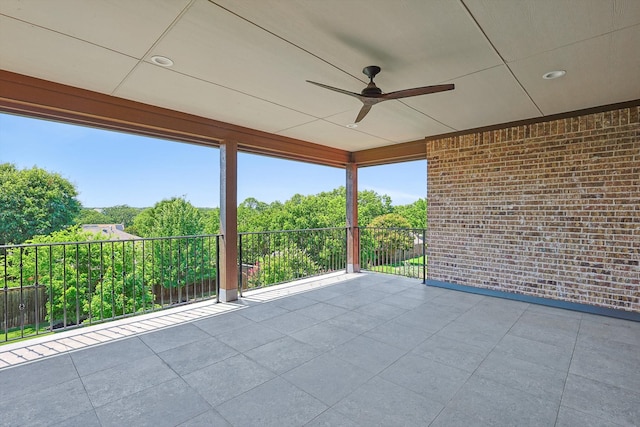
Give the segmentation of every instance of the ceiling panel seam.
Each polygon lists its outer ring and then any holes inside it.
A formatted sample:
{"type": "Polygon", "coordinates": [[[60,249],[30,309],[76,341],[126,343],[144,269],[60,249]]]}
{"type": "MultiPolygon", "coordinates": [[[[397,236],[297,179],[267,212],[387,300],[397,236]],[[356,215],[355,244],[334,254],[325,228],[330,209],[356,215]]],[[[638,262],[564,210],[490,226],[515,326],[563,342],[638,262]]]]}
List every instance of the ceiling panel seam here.
{"type": "Polygon", "coordinates": [[[468,14],[468,15],[475,24],[478,29],[483,35],[494,51],[496,53],[511,75],[535,107],[540,115],[544,115],[541,109],[534,100],[530,94],[526,89],[522,83],[516,76],[507,62],[494,44],[488,36],[484,29],[480,24],[467,5],[466,6],[465,0],[460,0],[461,4],[468,14]]]}
{"type": "Polygon", "coordinates": [[[277,38],[307,54],[319,60],[341,72],[357,80],[362,83],[367,83],[367,81],[360,78],[356,76],[314,53],[298,45],[292,41],[285,38],[240,15],[225,7],[217,3],[213,0],[207,0],[212,4],[218,7],[267,33],[277,38]]]}
{"type": "Polygon", "coordinates": [[[192,6],[197,0],[191,0],[183,9],[172,21],[146,51],[138,60],[136,64],[126,75],[109,95],[114,95],[120,88],[129,78],[132,74],[144,61],[144,60],[160,42],[166,35],[176,24],[192,6]]]}

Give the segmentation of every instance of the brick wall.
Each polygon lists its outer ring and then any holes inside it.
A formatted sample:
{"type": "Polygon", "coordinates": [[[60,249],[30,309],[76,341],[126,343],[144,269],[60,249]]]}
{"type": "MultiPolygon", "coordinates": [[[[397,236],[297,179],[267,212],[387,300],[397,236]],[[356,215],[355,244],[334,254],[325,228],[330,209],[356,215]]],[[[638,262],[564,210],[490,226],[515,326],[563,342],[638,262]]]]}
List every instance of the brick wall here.
{"type": "Polygon", "coordinates": [[[427,141],[428,180],[428,279],[457,284],[505,291],[631,311],[640,312],[640,106],[435,140],[427,141]]]}

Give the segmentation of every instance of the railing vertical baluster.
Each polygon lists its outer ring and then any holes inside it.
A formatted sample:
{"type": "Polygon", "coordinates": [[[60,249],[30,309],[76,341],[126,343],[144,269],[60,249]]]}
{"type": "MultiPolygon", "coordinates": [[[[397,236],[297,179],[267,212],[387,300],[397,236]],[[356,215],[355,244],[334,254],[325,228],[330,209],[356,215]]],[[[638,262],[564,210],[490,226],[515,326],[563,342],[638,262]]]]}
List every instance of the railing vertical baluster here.
{"type": "Polygon", "coordinates": [[[49,247],[49,304],[49,312],[50,330],[53,331],[53,302],[54,298],[53,291],[53,255],[52,244],[49,247]]]}
{"type": "Polygon", "coordinates": [[[422,264],[423,280],[423,284],[426,284],[426,229],[423,229],[422,239],[422,264]]]}
{"type": "Polygon", "coordinates": [[[3,249],[4,258],[3,267],[4,272],[3,281],[4,282],[3,287],[4,291],[3,298],[4,304],[3,309],[4,317],[3,315],[4,325],[4,334],[5,338],[4,341],[8,341],[8,309],[9,311],[8,302],[8,291],[9,293],[7,271],[8,270],[7,266],[9,254],[9,249],[3,249]]]}
{"type": "Polygon", "coordinates": [[[76,290],[75,294],[76,298],[75,297],[76,303],[76,320],[75,325],[80,325],[80,314],[79,297],[81,286],[80,282],[79,256],[79,245],[80,244],[76,243],[75,248],[75,253],[76,257],[75,261],[76,279],[76,290]]]}
{"type": "Polygon", "coordinates": [[[22,246],[20,249],[20,260],[19,265],[20,273],[19,271],[20,294],[20,301],[19,305],[20,317],[20,331],[21,331],[20,335],[22,339],[24,336],[24,306],[23,283],[23,252],[24,248],[22,246]]]}
{"type": "Polygon", "coordinates": [[[220,301],[219,297],[220,291],[220,281],[219,260],[219,243],[220,236],[216,234],[216,246],[215,244],[216,250],[216,302],[219,303],[220,301]]]}
{"type": "Polygon", "coordinates": [[[67,273],[66,275],[67,270],[66,249],[66,245],[62,244],[63,252],[63,327],[66,328],[67,326],[67,273]]]}
{"type": "Polygon", "coordinates": [[[159,287],[161,295],[161,307],[165,307],[164,300],[164,271],[165,267],[164,260],[164,239],[163,239],[161,240],[160,241],[160,259],[161,257],[160,264],[160,285],[159,287]]]}
{"type": "Polygon", "coordinates": [[[239,296],[241,297],[243,296],[242,292],[243,288],[242,278],[243,268],[243,235],[239,233],[238,240],[238,260],[239,258],[238,267],[238,288],[239,296]]]}
{"type": "Polygon", "coordinates": [[[87,279],[88,301],[88,317],[89,325],[91,325],[93,321],[92,316],[92,293],[93,295],[92,286],[92,264],[91,247],[91,243],[87,243],[87,279]]]}
{"type": "Polygon", "coordinates": [[[137,309],[136,301],[136,288],[137,290],[136,275],[137,266],[136,263],[136,241],[132,239],[131,243],[132,253],[132,267],[131,272],[132,278],[131,283],[132,281],[132,292],[133,306],[132,313],[136,313],[137,309]]]}
{"type": "Polygon", "coordinates": [[[40,322],[40,311],[39,288],[39,261],[38,257],[39,251],[39,247],[37,246],[33,249],[35,249],[35,258],[34,279],[33,283],[34,289],[34,305],[35,327],[35,334],[38,335],[40,328],[39,324],[40,322]]]}
{"type": "Polygon", "coordinates": [[[143,239],[141,242],[142,247],[141,249],[142,263],[141,270],[142,278],[141,276],[142,302],[142,312],[145,313],[147,312],[146,305],[147,294],[146,287],[146,277],[145,275],[146,271],[145,266],[146,268],[145,246],[146,240],[143,239]]]}
{"type": "MultiPolygon", "coordinates": [[[[189,287],[190,283],[189,276],[190,278],[189,272],[190,274],[189,267],[189,249],[190,245],[189,238],[187,238],[186,241],[186,246],[185,267],[185,282],[186,300],[188,303],[189,299],[189,287]]],[[[193,275],[190,276],[193,277],[193,275]]]]}
{"type": "Polygon", "coordinates": [[[122,314],[125,315],[126,313],[126,250],[125,243],[126,242],[122,241],[122,269],[121,273],[122,281],[122,294],[121,292],[122,300],[122,314]]]}
{"type": "Polygon", "coordinates": [[[100,277],[99,281],[100,285],[100,316],[99,320],[104,319],[104,279],[105,281],[104,272],[104,251],[103,242],[99,243],[100,252],[99,257],[100,255],[100,277]]]}

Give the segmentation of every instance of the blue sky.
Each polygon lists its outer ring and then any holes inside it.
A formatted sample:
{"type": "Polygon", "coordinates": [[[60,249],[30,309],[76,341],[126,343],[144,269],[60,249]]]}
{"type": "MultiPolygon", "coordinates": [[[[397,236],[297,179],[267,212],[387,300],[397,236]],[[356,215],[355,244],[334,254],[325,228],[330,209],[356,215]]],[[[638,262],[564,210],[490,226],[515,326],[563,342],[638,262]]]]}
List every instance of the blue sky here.
{"type": "MultiPolygon", "coordinates": [[[[21,169],[36,166],[59,174],[74,184],[79,193],[78,198],[85,207],[106,207],[125,204],[134,207],[149,207],[161,200],[176,196],[183,197],[197,207],[215,207],[219,205],[219,149],[205,147],[16,116],[0,114],[0,163],[12,163],[21,169]]],[[[238,202],[252,196],[263,202],[284,201],[297,193],[307,195],[331,190],[345,184],[345,170],[240,153],[238,159],[238,202]]],[[[426,198],[426,160],[358,169],[359,190],[367,189],[391,196],[394,205],[408,204],[420,198],[426,198]]]]}

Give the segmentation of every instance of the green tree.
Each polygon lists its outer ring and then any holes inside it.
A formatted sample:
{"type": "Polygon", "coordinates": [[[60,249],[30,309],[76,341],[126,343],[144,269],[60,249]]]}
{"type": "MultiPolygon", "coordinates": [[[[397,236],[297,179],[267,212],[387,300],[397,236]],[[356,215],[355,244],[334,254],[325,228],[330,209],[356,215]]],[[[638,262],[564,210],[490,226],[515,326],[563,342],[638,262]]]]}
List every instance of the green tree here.
{"type": "Polygon", "coordinates": [[[220,208],[213,208],[206,213],[204,217],[204,234],[219,234],[220,230],[220,208]]]}
{"type": "Polygon", "coordinates": [[[158,237],[185,236],[202,234],[204,231],[204,225],[202,215],[200,211],[183,198],[173,198],[160,201],[150,208],[144,210],[134,218],[134,227],[140,237],[158,237]]]}
{"type": "Polygon", "coordinates": [[[102,213],[97,211],[93,209],[82,208],[79,214],[75,219],[75,224],[79,225],[88,224],[106,224],[110,223],[109,218],[102,213]]]}
{"type": "Polygon", "coordinates": [[[12,163],[0,164],[0,244],[15,243],[21,243],[37,235],[45,235],[65,228],[72,225],[81,208],[80,202],[76,199],[77,191],[71,183],[56,173],[52,173],[36,167],[30,169],[18,170],[12,163]]]}
{"type": "Polygon", "coordinates": [[[153,241],[151,245],[154,256],[157,261],[154,266],[154,280],[168,288],[181,287],[198,279],[209,279],[215,276],[215,270],[208,267],[215,254],[214,249],[204,244],[202,239],[187,236],[203,235],[205,226],[201,211],[182,198],[173,198],[156,203],[154,207],[142,211],[134,220],[134,228],[139,236],[151,238],[156,237],[172,237],[158,241],[153,241]]]}
{"type": "Polygon", "coordinates": [[[392,212],[401,216],[407,220],[412,228],[426,229],[427,223],[427,203],[426,199],[420,199],[408,205],[395,206],[392,212]]]}
{"type": "Polygon", "coordinates": [[[107,207],[102,210],[102,212],[108,219],[108,223],[115,224],[124,224],[125,228],[133,225],[134,218],[140,213],[141,209],[131,207],[127,205],[117,205],[112,207],[107,207]]]}
{"type": "Polygon", "coordinates": [[[322,270],[304,251],[294,245],[291,245],[282,249],[260,258],[253,267],[249,269],[247,276],[247,283],[249,288],[268,286],[309,276],[319,274],[322,270]]]}
{"type": "MultiPolygon", "coordinates": [[[[148,309],[153,306],[153,295],[149,286],[145,286],[143,261],[141,245],[131,241],[104,241],[104,236],[99,233],[84,232],[78,225],[46,236],[36,236],[26,243],[38,245],[23,246],[9,249],[6,254],[7,273],[0,272],[0,280],[7,283],[9,287],[45,287],[48,299],[46,320],[54,324],[78,324],[90,318],[94,321],[148,309]]],[[[0,263],[4,264],[5,260],[0,257],[0,263]]]]}
{"type": "Polygon", "coordinates": [[[374,218],[367,228],[361,230],[360,240],[361,244],[361,256],[364,261],[363,264],[373,263],[374,265],[387,264],[403,258],[402,252],[410,250],[413,246],[414,240],[414,236],[410,229],[411,225],[406,219],[397,214],[391,213],[374,218]]]}

